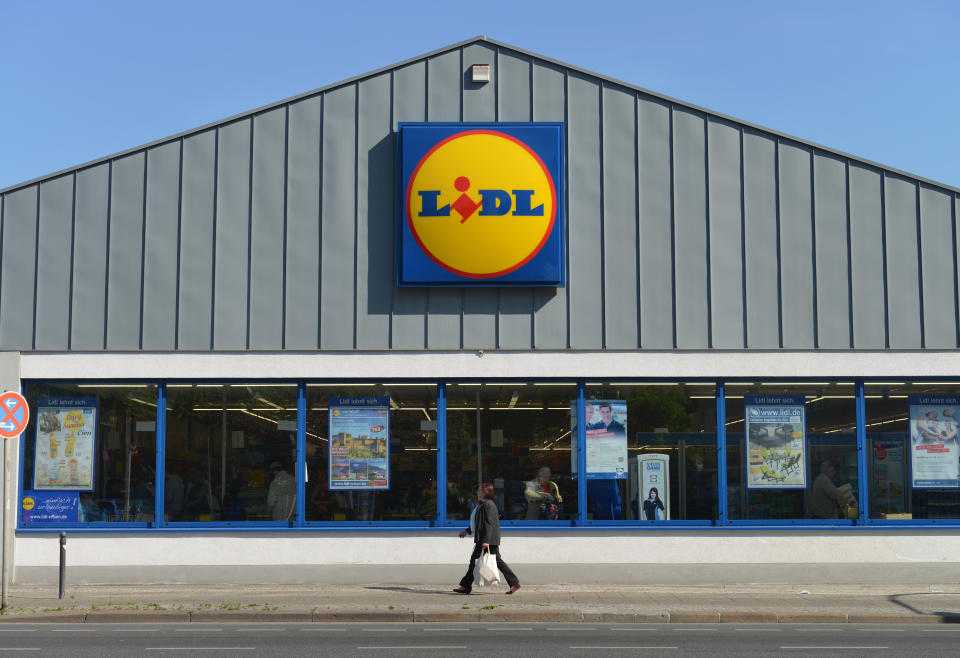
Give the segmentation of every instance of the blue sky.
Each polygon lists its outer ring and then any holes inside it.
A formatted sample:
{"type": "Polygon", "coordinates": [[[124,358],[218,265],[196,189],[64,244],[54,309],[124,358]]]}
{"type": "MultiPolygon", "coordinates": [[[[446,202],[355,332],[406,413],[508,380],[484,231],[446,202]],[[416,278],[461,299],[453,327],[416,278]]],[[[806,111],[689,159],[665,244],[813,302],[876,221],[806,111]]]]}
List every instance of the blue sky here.
{"type": "Polygon", "coordinates": [[[671,2],[566,1],[408,2],[164,1],[154,3],[106,0],[85,2],[0,0],[0,189],[227,117],[480,35],[728,115],[939,182],[960,188],[960,87],[954,74],[960,55],[960,3],[951,0],[907,1],[872,0],[777,2],[675,0],[671,2]]]}

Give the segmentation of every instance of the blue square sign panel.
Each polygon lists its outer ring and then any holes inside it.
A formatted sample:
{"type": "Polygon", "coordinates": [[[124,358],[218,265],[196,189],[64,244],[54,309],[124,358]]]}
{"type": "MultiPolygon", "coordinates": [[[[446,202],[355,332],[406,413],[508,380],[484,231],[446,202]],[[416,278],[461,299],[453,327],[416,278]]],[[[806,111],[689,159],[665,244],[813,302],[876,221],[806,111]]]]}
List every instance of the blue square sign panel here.
{"type": "Polygon", "coordinates": [[[399,128],[400,173],[400,233],[398,267],[398,286],[564,286],[565,264],[563,123],[400,123],[399,128]]]}

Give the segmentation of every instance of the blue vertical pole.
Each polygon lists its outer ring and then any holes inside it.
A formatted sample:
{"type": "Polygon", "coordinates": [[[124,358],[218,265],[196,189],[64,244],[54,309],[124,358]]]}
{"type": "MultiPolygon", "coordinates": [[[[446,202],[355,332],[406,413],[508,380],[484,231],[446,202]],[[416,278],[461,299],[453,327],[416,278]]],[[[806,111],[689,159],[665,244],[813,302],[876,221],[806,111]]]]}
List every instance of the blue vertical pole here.
{"type": "Polygon", "coordinates": [[[717,462],[718,502],[718,524],[723,525],[729,522],[728,515],[727,456],[726,433],[725,386],[724,382],[718,381],[716,385],[716,413],[717,435],[717,462]]]}
{"type": "Polygon", "coordinates": [[[165,525],[164,516],[165,455],[166,406],[166,386],[163,382],[157,386],[157,399],[155,433],[156,449],[155,476],[155,516],[154,525],[159,526],[165,525]]]}
{"type": "MultiPolygon", "coordinates": [[[[304,382],[298,382],[297,411],[297,437],[296,460],[296,517],[294,525],[298,527],[305,524],[306,472],[305,456],[306,452],[306,415],[307,411],[306,396],[306,386],[304,382]]],[[[318,482],[313,485],[318,487],[318,482]]]]}
{"type": "Polygon", "coordinates": [[[866,435],[865,387],[863,380],[857,380],[856,385],[856,431],[858,466],[858,490],[859,512],[858,523],[862,524],[867,523],[869,516],[869,505],[868,458],[869,454],[866,435]]]}
{"type": "Polygon", "coordinates": [[[585,382],[581,379],[577,384],[577,413],[576,434],[575,438],[577,451],[577,469],[578,473],[577,484],[578,508],[578,524],[586,524],[588,517],[587,466],[585,438],[585,382]]]}
{"type": "Polygon", "coordinates": [[[436,516],[435,525],[442,526],[446,524],[447,498],[447,438],[446,429],[447,425],[446,418],[446,382],[440,382],[437,387],[437,399],[436,434],[437,438],[436,491],[436,516]]]}

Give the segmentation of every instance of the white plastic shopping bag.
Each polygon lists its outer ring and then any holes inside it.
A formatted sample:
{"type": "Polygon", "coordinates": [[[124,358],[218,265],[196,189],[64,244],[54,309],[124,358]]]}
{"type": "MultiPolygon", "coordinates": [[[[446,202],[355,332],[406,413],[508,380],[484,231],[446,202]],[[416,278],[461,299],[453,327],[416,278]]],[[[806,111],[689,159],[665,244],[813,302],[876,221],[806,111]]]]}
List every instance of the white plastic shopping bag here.
{"type": "Polygon", "coordinates": [[[488,585],[499,585],[501,580],[501,576],[496,563],[496,556],[485,550],[476,562],[474,570],[474,586],[481,587],[488,585]]]}

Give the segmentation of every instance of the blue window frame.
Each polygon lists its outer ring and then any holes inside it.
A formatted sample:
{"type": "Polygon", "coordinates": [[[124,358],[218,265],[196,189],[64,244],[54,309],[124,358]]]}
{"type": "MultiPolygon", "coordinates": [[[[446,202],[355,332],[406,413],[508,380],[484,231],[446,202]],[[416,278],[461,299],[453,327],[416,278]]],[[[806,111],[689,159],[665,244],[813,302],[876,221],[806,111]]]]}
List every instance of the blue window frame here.
{"type": "MultiPolygon", "coordinates": [[[[859,379],[854,381],[855,428],[843,439],[855,447],[857,479],[854,492],[860,506],[856,518],[830,520],[802,518],[765,519],[731,518],[729,470],[732,464],[728,413],[729,385],[744,386],[747,380],[716,380],[716,518],[705,520],[678,520],[654,524],[648,522],[590,518],[588,479],[583,477],[575,479],[576,512],[567,520],[543,522],[522,520],[504,520],[504,526],[555,530],[572,528],[619,529],[727,528],[791,528],[820,527],[840,530],[903,527],[960,527],[960,487],[937,498],[910,487],[909,435],[906,400],[912,393],[952,391],[950,382],[882,383],[859,379]],[[876,493],[871,489],[878,467],[878,447],[892,445],[890,437],[905,435],[907,449],[897,455],[902,462],[907,510],[913,501],[930,518],[903,518],[908,515],[870,513],[876,493]],[[951,506],[941,518],[929,512],[935,503],[941,507],[951,506]],[[876,426],[893,427],[895,432],[875,433],[876,426]],[[883,415],[893,408],[897,417],[888,419],[883,415]]],[[[335,387],[339,382],[266,382],[295,386],[295,431],[291,430],[291,465],[296,481],[296,507],[290,522],[237,520],[228,522],[203,520],[174,522],[164,520],[166,497],[165,477],[155,477],[153,508],[156,514],[152,520],[128,513],[121,521],[27,522],[18,514],[18,532],[50,532],[65,528],[73,532],[132,532],[195,531],[199,532],[234,531],[399,530],[444,530],[462,527],[462,520],[448,518],[448,408],[449,381],[407,380],[408,385],[418,384],[436,388],[436,404],[426,414],[435,418],[435,447],[427,453],[435,456],[434,471],[435,506],[427,516],[410,520],[311,520],[309,491],[313,485],[308,467],[309,401],[308,386],[321,384],[335,387]]],[[[154,398],[146,399],[138,392],[136,405],[149,407],[156,437],[151,456],[156,473],[164,473],[170,458],[167,439],[170,428],[170,386],[181,382],[146,382],[154,398]]],[[[570,442],[576,457],[576,472],[587,473],[587,465],[586,438],[584,422],[571,429],[570,442]]],[[[142,387],[145,382],[103,381],[59,382],[59,384],[121,389],[125,385],[142,387]]],[[[575,406],[577,417],[584,417],[589,387],[583,379],[575,382],[575,406]]],[[[23,497],[31,491],[27,479],[28,459],[22,459],[18,493],[22,510],[23,497]]],[[[29,428],[20,438],[20,456],[28,455],[29,442],[35,440],[36,430],[29,428]]],[[[24,392],[36,391],[36,385],[58,382],[25,382],[24,392]]],[[[490,381],[507,387],[521,383],[514,380],[490,381]]],[[[98,441],[115,441],[117,437],[97,436],[98,441]]],[[[140,420],[145,428],[151,423],[140,420]]]]}

